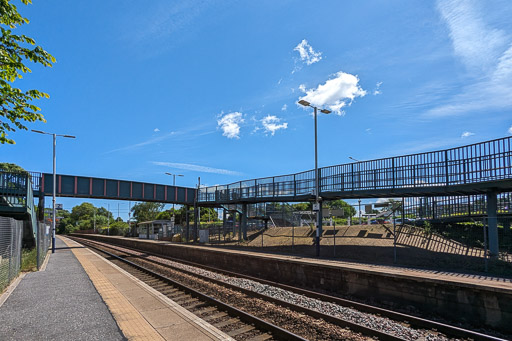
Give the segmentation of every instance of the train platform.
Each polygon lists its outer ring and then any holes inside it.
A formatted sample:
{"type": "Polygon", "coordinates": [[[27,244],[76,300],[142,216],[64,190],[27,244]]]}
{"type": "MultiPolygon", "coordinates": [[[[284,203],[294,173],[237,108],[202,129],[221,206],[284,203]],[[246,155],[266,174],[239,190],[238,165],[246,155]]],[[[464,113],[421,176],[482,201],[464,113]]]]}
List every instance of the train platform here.
{"type": "Polygon", "coordinates": [[[407,267],[352,262],[340,260],[261,252],[260,250],[234,249],[131,238],[99,235],[76,235],[76,236],[133,248],[186,261],[244,274],[275,282],[304,288],[310,290],[338,294],[370,302],[376,302],[392,309],[402,309],[452,320],[454,316],[465,321],[474,325],[512,331],[509,321],[512,321],[512,280],[507,278],[422,269],[407,267]]]}
{"type": "Polygon", "coordinates": [[[0,307],[0,340],[232,340],[229,336],[197,317],[168,298],[145,284],[112,263],[68,238],[58,237],[56,245],[56,252],[50,256],[45,270],[25,275],[0,307]]]}

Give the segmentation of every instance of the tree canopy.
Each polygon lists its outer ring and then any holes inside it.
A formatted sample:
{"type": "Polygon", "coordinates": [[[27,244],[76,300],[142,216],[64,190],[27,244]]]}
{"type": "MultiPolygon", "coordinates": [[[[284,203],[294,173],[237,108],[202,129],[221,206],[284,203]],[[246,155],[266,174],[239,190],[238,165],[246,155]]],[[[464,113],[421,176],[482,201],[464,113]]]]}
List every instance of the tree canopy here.
{"type": "Polygon", "coordinates": [[[138,223],[146,221],[156,220],[158,215],[163,208],[164,204],[152,202],[143,202],[135,205],[131,208],[132,213],[134,217],[138,223]]]}
{"type": "Polygon", "coordinates": [[[336,209],[343,209],[344,213],[343,218],[353,217],[356,213],[356,209],[352,206],[343,200],[339,199],[339,200],[328,201],[324,202],[324,206],[327,208],[336,209]]]}
{"type": "Polygon", "coordinates": [[[28,174],[28,173],[25,169],[20,166],[16,164],[10,163],[0,163],[0,171],[18,173],[24,174],[28,174]]]}
{"type": "MultiPolygon", "coordinates": [[[[42,98],[49,98],[48,94],[35,89],[24,91],[11,85],[16,81],[22,78],[24,73],[31,72],[25,63],[28,61],[50,67],[55,63],[55,58],[40,46],[35,46],[35,40],[27,36],[13,34],[13,30],[24,24],[28,24],[29,20],[23,17],[18,13],[17,8],[10,0],[0,0],[0,27],[1,31],[0,44],[0,144],[15,144],[14,140],[7,137],[7,132],[14,132],[16,128],[27,130],[23,122],[45,121],[40,108],[33,104],[33,101],[42,98]]],[[[32,0],[20,0],[23,4],[28,5],[32,0]]]]}

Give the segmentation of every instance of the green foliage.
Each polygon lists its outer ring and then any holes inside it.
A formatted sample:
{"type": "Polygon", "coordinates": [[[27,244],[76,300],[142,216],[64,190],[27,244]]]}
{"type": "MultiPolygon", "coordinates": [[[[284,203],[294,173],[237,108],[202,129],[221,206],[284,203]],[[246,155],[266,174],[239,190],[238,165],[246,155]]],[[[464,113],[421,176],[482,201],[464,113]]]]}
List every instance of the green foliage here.
{"type": "MultiPolygon", "coordinates": [[[[7,132],[15,131],[16,128],[27,130],[27,128],[22,122],[45,121],[40,108],[31,103],[35,100],[42,98],[49,98],[48,94],[35,89],[25,91],[11,86],[14,81],[22,78],[23,74],[32,71],[24,64],[28,61],[48,67],[55,63],[55,58],[39,46],[32,47],[36,44],[33,39],[24,35],[16,35],[11,31],[24,24],[28,24],[29,20],[23,17],[18,13],[17,8],[10,0],[0,0],[0,28],[1,32],[0,43],[0,116],[6,118],[0,121],[0,144],[15,144],[14,140],[7,138],[7,132]]],[[[23,4],[28,5],[32,0],[20,0],[23,4]]]]}
{"type": "Polygon", "coordinates": [[[172,213],[169,211],[162,211],[158,213],[156,217],[156,220],[170,220],[172,216],[172,213]]]}
{"type": "Polygon", "coordinates": [[[26,175],[29,174],[25,169],[18,165],[11,163],[0,163],[0,171],[17,173],[26,174],[26,175]]]}
{"type": "Polygon", "coordinates": [[[339,199],[339,200],[328,201],[324,202],[324,206],[327,208],[334,209],[343,209],[344,213],[343,218],[353,217],[356,213],[356,209],[343,200],[339,199]]]}
{"type": "Polygon", "coordinates": [[[299,211],[307,211],[312,209],[312,203],[310,202],[303,202],[305,203],[301,203],[293,204],[292,206],[294,210],[299,211]]]}
{"type": "Polygon", "coordinates": [[[20,270],[23,272],[36,271],[37,269],[37,248],[33,248],[31,249],[23,249],[22,252],[22,257],[20,270]]]}
{"type": "Polygon", "coordinates": [[[139,203],[135,205],[131,208],[134,217],[138,223],[148,221],[156,220],[158,214],[163,208],[165,204],[150,202],[142,202],[144,203],[139,203]]]}
{"type": "Polygon", "coordinates": [[[65,210],[61,210],[57,211],[57,217],[63,217],[58,222],[57,233],[71,233],[77,230],[86,230],[93,229],[95,225],[99,228],[115,222],[112,216],[111,212],[102,207],[97,209],[93,204],[85,202],[73,208],[71,213],[65,210]]]}
{"type": "Polygon", "coordinates": [[[104,234],[115,235],[120,235],[124,236],[125,235],[129,232],[130,228],[129,224],[125,222],[120,221],[116,221],[109,226],[111,227],[103,227],[101,228],[100,233],[104,234]]]}

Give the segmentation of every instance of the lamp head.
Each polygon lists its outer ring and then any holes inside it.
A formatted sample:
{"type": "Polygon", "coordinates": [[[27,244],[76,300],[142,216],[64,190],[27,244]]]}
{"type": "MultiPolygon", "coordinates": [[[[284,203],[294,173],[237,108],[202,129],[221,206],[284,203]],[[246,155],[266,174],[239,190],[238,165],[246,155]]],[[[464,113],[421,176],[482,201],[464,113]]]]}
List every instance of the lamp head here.
{"type": "Polygon", "coordinates": [[[310,106],[310,102],[304,100],[301,100],[298,102],[300,105],[307,106],[305,107],[310,106]]]}
{"type": "Polygon", "coordinates": [[[319,110],[322,112],[320,113],[329,114],[331,113],[331,111],[327,109],[326,109],[319,110]]]}

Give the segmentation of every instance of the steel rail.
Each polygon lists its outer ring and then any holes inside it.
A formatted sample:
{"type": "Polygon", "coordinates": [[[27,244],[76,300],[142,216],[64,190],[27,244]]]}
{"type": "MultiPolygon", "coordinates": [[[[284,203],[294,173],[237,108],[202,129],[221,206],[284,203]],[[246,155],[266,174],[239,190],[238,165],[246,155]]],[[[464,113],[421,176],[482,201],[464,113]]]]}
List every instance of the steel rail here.
{"type": "MultiPolygon", "coordinates": [[[[144,253],[177,262],[211,271],[220,273],[234,277],[244,278],[283,289],[309,297],[351,308],[368,313],[377,314],[398,321],[405,322],[415,328],[432,329],[452,337],[469,338],[475,340],[484,340],[503,341],[503,339],[481,333],[458,327],[410,315],[341,298],[286,285],[241,274],[174,258],[123,246],[116,245],[116,246],[144,253]]],[[[366,335],[375,336],[383,340],[394,340],[401,339],[390,334],[382,332],[339,318],[333,317],[329,315],[284,301],[275,298],[233,285],[202,275],[154,260],[144,259],[146,261],[183,272],[196,277],[219,284],[274,303],[291,309],[297,311],[305,313],[316,318],[321,318],[329,322],[343,327],[347,327],[356,332],[360,332],[366,335]]],[[[93,243],[98,244],[101,242],[86,240],[93,243]]]]}

